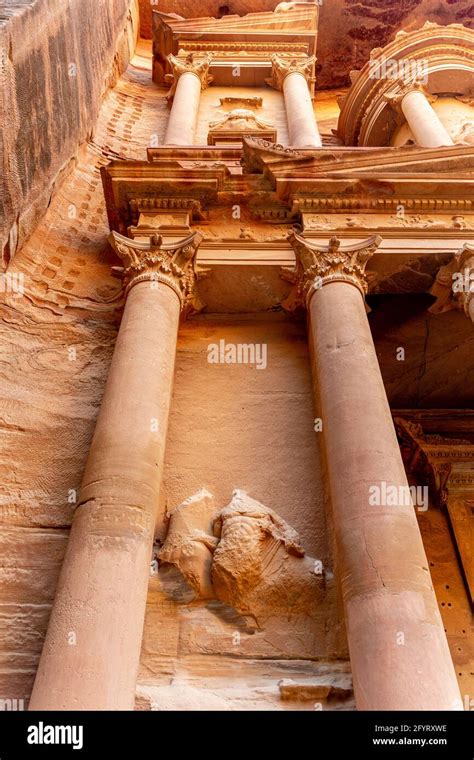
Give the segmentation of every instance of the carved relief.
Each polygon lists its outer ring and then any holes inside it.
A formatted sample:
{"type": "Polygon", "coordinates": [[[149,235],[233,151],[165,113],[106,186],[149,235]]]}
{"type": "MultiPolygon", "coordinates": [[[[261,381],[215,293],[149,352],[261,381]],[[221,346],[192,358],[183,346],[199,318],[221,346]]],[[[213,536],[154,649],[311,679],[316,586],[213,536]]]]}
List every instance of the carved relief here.
{"type": "Polygon", "coordinates": [[[231,131],[250,132],[262,130],[274,130],[273,125],[256,116],[251,110],[243,108],[238,108],[229,112],[220,119],[209,123],[209,127],[214,131],[231,131]]]}
{"type": "Polygon", "coordinates": [[[170,563],[177,567],[194,590],[197,597],[203,599],[214,598],[232,607],[240,613],[256,620],[258,626],[263,626],[267,617],[309,615],[323,597],[324,578],[320,564],[306,555],[296,531],[274,511],[239,490],[235,491],[230,504],[220,511],[214,511],[214,503],[211,495],[203,490],[184,502],[172,513],[167,537],[159,554],[160,561],[170,563]]]}
{"type": "Polygon", "coordinates": [[[393,214],[389,215],[385,214],[358,214],[354,216],[347,216],[340,214],[328,216],[303,212],[304,230],[367,229],[379,230],[400,227],[414,229],[437,229],[441,230],[458,229],[474,229],[474,218],[470,216],[458,215],[450,216],[427,217],[420,214],[405,214],[401,215],[393,214]]]}
{"type": "Polygon", "coordinates": [[[237,108],[227,113],[220,119],[209,123],[210,130],[208,137],[208,143],[212,144],[223,139],[230,140],[240,140],[245,135],[260,135],[265,138],[271,140],[276,140],[276,130],[273,125],[256,116],[254,112],[249,109],[237,108]]]}
{"type": "Polygon", "coordinates": [[[440,267],[430,293],[437,299],[428,310],[432,313],[439,313],[453,309],[463,309],[467,317],[471,317],[470,306],[474,296],[474,249],[465,244],[447,265],[440,267]],[[459,287],[456,287],[456,281],[460,281],[459,287]]]}

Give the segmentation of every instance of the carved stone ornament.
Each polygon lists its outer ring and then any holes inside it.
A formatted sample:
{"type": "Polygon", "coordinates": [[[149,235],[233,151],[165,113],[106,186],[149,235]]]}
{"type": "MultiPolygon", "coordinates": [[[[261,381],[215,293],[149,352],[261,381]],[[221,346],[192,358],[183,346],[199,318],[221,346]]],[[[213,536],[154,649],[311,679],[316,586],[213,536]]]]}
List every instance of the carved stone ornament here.
{"type": "Polygon", "coordinates": [[[324,595],[324,576],[321,563],[305,555],[297,532],[274,511],[248,496],[244,491],[236,490],[230,503],[222,510],[215,510],[213,496],[202,489],[172,512],[167,537],[158,555],[159,561],[175,565],[200,599],[217,599],[232,607],[240,613],[254,619],[260,628],[269,617],[311,616],[324,595]]]}
{"type": "Polygon", "coordinates": [[[282,90],[284,80],[289,74],[298,73],[304,77],[309,85],[313,84],[314,79],[312,74],[316,58],[312,56],[308,58],[287,58],[274,54],[271,59],[272,65],[272,73],[271,77],[266,79],[266,83],[271,87],[278,90],[282,90]]]}
{"type": "Polygon", "coordinates": [[[397,84],[397,88],[395,92],[386,93],[383,98],[388,102],[399,112],[401,112],[401,105],[403,98],[412,92],[419,92],[423,94],[428,101],[428,102],[433,103],[437,100],[437,96],[433,95],[427,91],[421,78],[416,78],[410,81],[398,80],[397,84]]]}
{"type": "Polygon", "coordinates": [[[171,100],[174,96],[180,76],[185,73],[191,73],[197,76],[201,83],[201,89],[204,90],[212,83],[213,78],[209,73],[209,67],[212,60],[212,56],[208,54],[198,58],[194,53],[190,53],[185,57],[181,57],[170,54],[167,59],[172,69],[172,74],[165,74],[165,81],[171,84],[171,88],[167,96],[167,100],[171,100]]]}
{"type": "Polygon", "coordinates": [[[474,248],[466,243],[461,250],[457,252],[453,258],[447,265],[440,267],[430,292],[437,299],[429,308],[430,313],[440,313],[454,309],[463,309],[466,315],[470,318],[470,306],[474,296],[474,248]]]}
{"type": "Polygon", "coordinates": [[[272,130],[274,126],[258,117],[249,109],[241,108],[237,108],[225,114],[221,119],[209,123],[209,127],[214,131],[232,131],[251,132],[261,130],[272,130]]]}
{"type": "Polygon", "coordinates": [[[379,236],[374,236],[365,240],[360,243],[347,246],[341,246],[341,242],[337,237],[332,237],[327,246],[315,244],[293,231],[289,234],[288,239],[294,250],[296,258],[296,268],[282,267],[281,272],[282,278],[292,283],[294,287],[283,305],[285,309],[292,311],[301,306],[308,306],[311,297],[316,290],[329,283],[337,281],[348,282],[355,285],[364,296],[368,288],[365,268],[368,261],[375,252],[382,241],[379,236]]]}
{"type": "Polygon", "coordinates": [[[178,296],[181,306],[181,311],[186,313],[201,308],[196,299],[195,288],[196,281],[209,274],[208,270],[199,271],[196,266],[196,254],[203,237],[201,233],[195,232],[179,241],[165,245],[159,235],[153,235],[148,243],[130,239],[112,231],[109,239],[112,246],[122,261],[124,266],[119,272],[123,278],[126,285],[125,296],[133,286],[140,282],[149,281],[154,284],[161,283],[171,288],[178,296]]]}

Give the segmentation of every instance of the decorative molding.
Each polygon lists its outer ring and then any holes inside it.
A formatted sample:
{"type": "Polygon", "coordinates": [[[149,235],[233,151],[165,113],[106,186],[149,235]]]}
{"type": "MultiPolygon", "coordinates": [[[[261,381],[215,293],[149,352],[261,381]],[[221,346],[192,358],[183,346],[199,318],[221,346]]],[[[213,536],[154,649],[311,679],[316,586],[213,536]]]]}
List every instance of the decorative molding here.
{"type": "Polygon", "coordinates": [[[177,212],[189,212],[191,218],[198,220],[203,220],[205,216],[199,200],[187,197],[161,197],[153,195],[129,199],[129,206],[132,224],[137,224],[140,213],[159,211],[165,211],[170,213],[177,212]]]}
{"type": "Polygon", "coordinates": [[[360,243],[347,246],[341,246],[341,242],[337,237],[332,237],[327,246],[319,245],[309,241],[292,230],[287,237],[294,250],[296,259],[296,266],[293,270],[284,266],[281,270],[281,277],[295,286],[283,305],[285,309],[292,311],[301,306],[308,308],[312,295],[324,285],[335,282],[347,282],[357,287],[364,296],[368,289],[368,285],[365,270],[367,262],[375,252],[382,240],[379,236],[374,236],[365,240],[360,243]]]}
{"type": "Polygon", "coordinates": [[[263,57],[268,58],[274,51],[278,51],[284,54],[295,54],[304,55],[308,47],[307,43],[250,42],[242,41],[240,42],[228,41],[223,42],[186,40],[186,49],[195,52],[209,51],[214,53],[220,57],[227,55],[235,59],[236,52],[239,56],[244,56],[250,54],[261,53],[263,57]]]}
{"type": "Polygon", "coordinates": [[[263,98],[258,96],[247,97],[243,96],[228,96],[220,98],[220,106],[231,105],[244,107],[251,108],[261,108],[263,104],[263,98]]]}
{"type": "Polygon", "coordinates": [[[186,57],[180,57],[170,54],[167,59],[172,69],[172,74],[165,75],[165,82],[170,83],[171,88],[167,96],[169,102],[174,96],[179,79],[183,74],[190,73],[195,75],[200,81],[202,90],[206,89],[213,81],[213,77],[209,75],[209,69],[212,59],[212,55],[207,55],[201,58],[195,58],[194,53],[190,52],[186,57]]]}
{"type": "Polygon", "coordinates": [[[199,271],[196,266],[196,255],[203,238],[201,233],[195,232],[180,241],[164,245],[161,236],[153,235],[148,243],[132,240],[113,231],[109,237],[110,243],[124,264],[123,268],[116,268],[116,272],[122,276],[126,285],[125,297],[133,286],[141,282],[148,281],[154,283],[162,283],[172,289],[178,297],[181,307],[181,312],[185,315],[202,307],[196,300],[195,287],[196,281],[209,274],[208,270],[199,271]]]}
{"type": "Polygon", "coordinates": [[[474,211],[474,201],[470,199],[456,198],[449,199],[432,197],[428,198],[374,197],[360,195],[328,196],[314,196],[293,197],[292,210],[296,212],[320,212],[336,210],[350,210],[395,212],[402,204],[406,211],[461,211],[465,212],[474,211]]]}

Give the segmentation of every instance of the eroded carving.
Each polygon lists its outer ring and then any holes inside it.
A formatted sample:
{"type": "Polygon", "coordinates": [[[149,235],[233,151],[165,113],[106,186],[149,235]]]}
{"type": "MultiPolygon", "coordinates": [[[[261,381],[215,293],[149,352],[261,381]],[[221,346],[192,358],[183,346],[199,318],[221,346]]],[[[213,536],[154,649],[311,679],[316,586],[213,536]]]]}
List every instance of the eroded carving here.
{"type": "Polygon", "coordinates": [[[260,627],[268,617],[309,615],[323,596],[324,576],[321,563],[310,557],[306,557],[297,532],[274,511],[247,495],[244,491],[236,490],[230,503],[219,511],[215,510],[212,495],[203,490],[184,502],[171,514],[168,535],[159,555],[160,561],[170,563],[177,567],[200,599],[214,598],[232,607],[241,614],[254,619],[260,627]]]}
{"type": "Polygon", "coordinates": [[[251,132],[262,130],[268,131],[274,129],[273,125],[256,116],[254,112],[249,109],[241,108],[237,108],[225,114],[221,119],[209,123],[210,129],[214,131],[251,132]]]}

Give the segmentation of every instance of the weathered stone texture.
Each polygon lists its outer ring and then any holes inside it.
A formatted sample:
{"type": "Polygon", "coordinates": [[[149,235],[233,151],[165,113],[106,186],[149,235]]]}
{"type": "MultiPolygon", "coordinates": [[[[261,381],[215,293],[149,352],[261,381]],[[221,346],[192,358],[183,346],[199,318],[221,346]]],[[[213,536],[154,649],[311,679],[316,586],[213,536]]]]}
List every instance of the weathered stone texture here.
{"type": "Polygon", "coordinates": [[[115,0],[105,3],[94,0],[73,0],[65,4],[58,0],[38,0],[24,4],[0,3],[0,118],[3,139],[0,152],[1,170],[3,184],[0,211],[0,244],[5,264],[34,229],[49,203],[56,184],[60,184],[62,174],[71,168],[70,162],[78,147],[89,135],[96,120],[101,100],[107,87],[113,85],[125,67],[133,50],[138,29],[138,18],[135,0],[115,0]]]}

